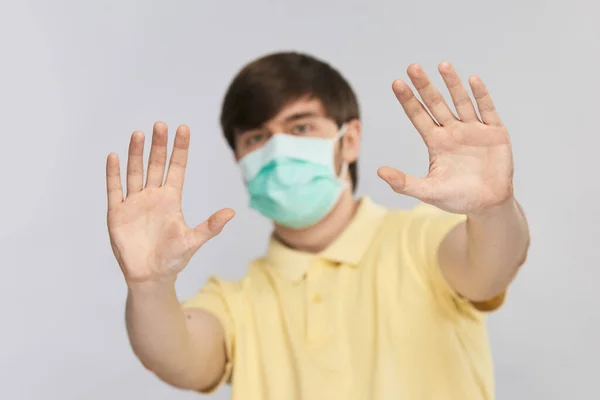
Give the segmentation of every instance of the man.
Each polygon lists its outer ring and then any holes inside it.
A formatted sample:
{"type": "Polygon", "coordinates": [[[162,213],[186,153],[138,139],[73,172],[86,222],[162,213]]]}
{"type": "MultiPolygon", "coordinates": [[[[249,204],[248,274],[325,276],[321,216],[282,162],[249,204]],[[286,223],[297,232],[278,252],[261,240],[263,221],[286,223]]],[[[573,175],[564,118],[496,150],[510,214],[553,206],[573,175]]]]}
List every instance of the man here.
{"type": "Polygon", "coordinates": [[[225,381],[231,382],[233,399],[491,399],[494,395],[491,359],[485,325],[486,313],[498,308],[511,281],[526,258],[529,242],[528,224],[513,194],[513,161],[509,137],[480,78],[471,77],[469,81],[480,116],[450,63],[440,63],[439,70],[450,92],[457,114],[453,113],[419,65],[410,65],[407,72],[425,107],[403,80],[393,82],[393,91],[430,151],[430,170],[426,178],[416,178],[389,167],[380,167],[378,174],[395,192],[419,199],[422,204],[410,210],[387,210],[367,198],[355,199],[353,192],[357,182],[357,160],[362,132],[356,96],[344,78],[329,65],[310,56],[296,53],[275,53],[254,61],[241,70],[229,87],[223,104],[221,122],[225,137],[234,152],[249,193],[251,207],[275,222],[267,253],[250,264],[246,277],[233,283],[212,277],[197,295],[179,304],[173,284],[194,253],[222,230],[235,212],[224,208],[195,228],[189,228],[182,217],[181,198],[190,134],[186,125],[178,128],[165,181],[167,127],[162,123],[155,124],[145,186],[143,182],[143,133],[135,132],[131,139],[127,169],[127,199],[123,198],[118,157],[112,153],[107,160],[108,224],[113,250],[128,283],[126,318],[132,348],[143,364],[165,382],[180,388],[209,393],[225,381]]]}

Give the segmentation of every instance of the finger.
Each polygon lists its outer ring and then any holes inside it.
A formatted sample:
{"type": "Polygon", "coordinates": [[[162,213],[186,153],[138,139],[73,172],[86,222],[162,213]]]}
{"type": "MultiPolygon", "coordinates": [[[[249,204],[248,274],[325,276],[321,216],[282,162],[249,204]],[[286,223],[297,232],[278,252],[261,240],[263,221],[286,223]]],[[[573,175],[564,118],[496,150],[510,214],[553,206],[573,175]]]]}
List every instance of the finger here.
{"type": "Polygon", "coordinates": [[[448,89],[459,117],[462,122],[479,121],[477,114],[468,92],[463,85],[454,67],[449,62],[442,62],[438,69],[448,89]]]}
{"type": "Polygon", "coordinates": [[[379,177],[382,179],[397,193],[412,197],[424,202],[431,202],[433,199],[433,187],[427,179],[414,177],[406,174],[396,169],[389,167],[380,167],[377,172],[379,177]]]}
{"type": "Polygon", "coordinates": [[[414,95],[408,84],[400,80],[395,80],[392,85],[392,88],[398,100],[402,106],[407,116],[423,138],[425,141],[427,136],[434,128],[438,127],[437,123],[432,118],[419,100],[414,95]]]}
{"type": "Polygon", "coordinates": [[[144,136],[142,132],[137,131],[132,134],[129,147],[127,170],[127,196],[141,191],[143,187],[143,158],[144,136]]]}
{"type": "Polygon", "coordinates": [[[490,95],[482,80],[476,76],[472,76],[469,80],[470,85],[478,107],[479,113],[483,122],[489,125],[499,126],[503,126],[502,122],[496,110],[490,95]]]}
{"type": "Polygon", "coordinates": [[[106,168],[106,179],[108,202],[108,209],[109,211],[123,202],[123,192],[120,174],[120,165],[118,155],[114,153],[110,153],[107,159],[106,168]]]}
{"type": "Polygon", "coordinates": [[[146,187],[160,187],[163,182],[166,165],[168,137],[168,128],[166,124],[162,122],[157,122],[154,126],[152,140],[152,144],[149,159],[147,176],[146,187]]]}
{"type": "Polygon", "coordinates": [[[235,213],[233,209],[227,208],[215,213],[205,221],[197,226],[194,230],[194,238],[196,251],[206,242],[219,234],[227,223],[234,217],[235,213]]]}
{"type": "Polygon", "coordinates": [[[184,181],[185,171],[187,163],[190,138],[190,131],[188,127],[182,124],[177,130],[175,137],[173,150],[171,155],[169,167],[166,180],[166,184],[182,191],[184,181]]]}
{"type": "Polygon", "coordinates": [[[421,98],[439,124],[443,126],[451,123],[457,120],[457,119],[448,106],[442,95],[432,83],[427,75],[420,65],[416,64],[413,64],[408,67],[407,72],[413,84],[417,90],[421,98]]]}

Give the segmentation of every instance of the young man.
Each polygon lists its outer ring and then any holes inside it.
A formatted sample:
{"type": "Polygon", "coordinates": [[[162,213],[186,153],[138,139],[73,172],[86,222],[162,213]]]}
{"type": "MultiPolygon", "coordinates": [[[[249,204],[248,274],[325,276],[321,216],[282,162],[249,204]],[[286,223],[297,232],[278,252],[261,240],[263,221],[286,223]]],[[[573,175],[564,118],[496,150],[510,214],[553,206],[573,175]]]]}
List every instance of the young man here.
{"type": "Polygon", "coordinates": [[[513,162],[509,137],[480,78],[469,79],[480,116],[452,66],[443,62],[438,68],[449,90],[458,115],[454,114],[419,65],[411,65],[407,72],[425,107],[402,80],[393,82],[394,93],[428,147],[431,168],[426,178],[415,178],[387,166],[377,172],[397,193],[418,198],[423,204],[410,210],[387,210],[366,198],[354,199],[361,131],[357,99],[345,79],[325,62],[297,53],[276,53],[251,62],[234,78],[225,97],[221,119],[224,134],[236,157],[250,197],[250,206],[275,222],[267,253],[250,264],[246,277],[233,283],[212,277],[199,293],[179,305],[173,283],[199,247],[220,232],[235,213],[229,209],[220,210],[194,229],[187,226],[182,216],[181,199],[190,135],[188,127],[179,126],[165,181],[167,127],[162,123],[155,124],[145,186],[143,182],[143,133],[132,134],[127,169],[127,199],[123,198],[118,157],[112,153],[107,159],[108,225],[112,247],[128,283],[127,326],[133,350],[145,366],[172,386],[210,393],[224,381],[231,382],[233,399],[490,399],[494,397],[492,366],[485,325],[485,314],[500,307],[506,290],[526,257],[529,241],[527,222],[513,195],[513,162]]]}

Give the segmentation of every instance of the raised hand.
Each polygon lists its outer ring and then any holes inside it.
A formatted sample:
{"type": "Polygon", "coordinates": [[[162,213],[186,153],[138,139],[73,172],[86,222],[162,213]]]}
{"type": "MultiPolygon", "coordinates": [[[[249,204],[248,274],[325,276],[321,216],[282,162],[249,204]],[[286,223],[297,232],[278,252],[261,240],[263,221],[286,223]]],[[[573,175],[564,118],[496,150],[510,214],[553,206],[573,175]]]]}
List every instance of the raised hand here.
{"type": "Polygon", "coordinates": [[[177,130],[166,179],[163,181],[166,166],[168,134],[166,125],[160,122],[155,124],[145,187],[143,182],[144,176],[143,154],[144,146],[144,135],[140,132],[134,132],[130,142],[127,169],[127,196],[124,200],[120,174],[120,168],[118,156],[112,152],[107,158],[106,177],[108,197],[108,228],[112,249],[128,283],[132,284],[157,281],[174,280],[177,274],[184,269],[195,252],[207,241],[221,232],[224,226],[234,215],[233,209],[221,209],[195,228],[191,228],[186,225],[182,212],[181,202],[190,138],[189,128],[181,125],[177,130]]]}
{"type": "Polygon", "coordinates": [[[449,212],[468,214],[479,212],[512,199],[513,193],[513,159],[509,136],[499,117],[483,82],[477,76],[472,76],[469,81],[481,118],[479,118],[467,91],[463,86],[454,68],[448,62],[440,63],[439,70],[449,91],[458,115],[454,115],[438,90],[434,87],[421,67],[415,64],[408,67],[408,75],[431,115],[413,93],[407,83],[397,79],[391,87],[408,117],[421,135],[428,149],[430,163],[428,175],[424,178],[416,178],[390,167],[383,167],[378,170],[379,176],[389,184],[394,191],[413,197],[449,212]]]}

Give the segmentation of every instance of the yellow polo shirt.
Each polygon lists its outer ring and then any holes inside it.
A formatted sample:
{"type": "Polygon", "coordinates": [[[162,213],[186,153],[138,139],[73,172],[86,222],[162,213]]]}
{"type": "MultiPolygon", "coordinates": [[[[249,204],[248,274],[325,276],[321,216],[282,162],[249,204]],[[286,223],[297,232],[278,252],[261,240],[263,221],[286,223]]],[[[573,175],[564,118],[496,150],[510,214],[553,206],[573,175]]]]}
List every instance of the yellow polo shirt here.
{"type": "MultiPolygon", "coordinates": [[[[406,211],[391,211],[375,204],[368,198],[363,198],[353,221],[338,239],[322,253],[312,254],[291,250],[272,238],[265,256],[252,262],[245,277],[239,281],[226,281],[213,277],[197,295],[183,302],[184,307],[198,307],[213,313],[221,322],[226,333],[228,364],[222,381],[231,383],[233,400],[374,400],[395,399],[418,400],[469,400],[494,398],[492,364],[485,324],[485,314],[455,294],[442,276],[437,260],[437,250],[444,236],[466,217],[440,211],[433,207],[422,205],[406,211]]],[[[479,309],[493,310],[502,303],[502,297],[489,304],[479,305],[479,309]]]]}

